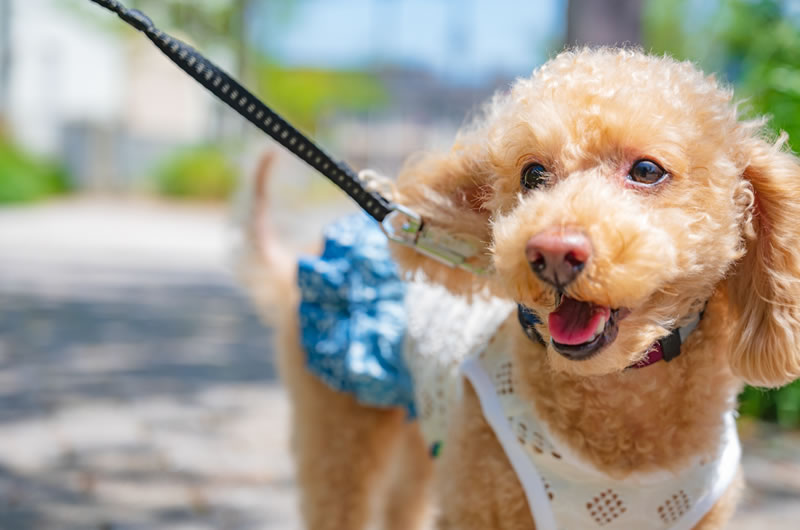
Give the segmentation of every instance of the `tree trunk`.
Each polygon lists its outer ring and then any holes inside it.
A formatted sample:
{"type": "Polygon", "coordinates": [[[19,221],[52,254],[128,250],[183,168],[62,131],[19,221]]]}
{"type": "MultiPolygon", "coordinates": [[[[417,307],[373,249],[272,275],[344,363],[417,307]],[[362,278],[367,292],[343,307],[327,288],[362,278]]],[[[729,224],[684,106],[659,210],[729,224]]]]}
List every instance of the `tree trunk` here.
{"type": "Polygon", "coordinates": [[[12,26],[11,22],[12,14],[12,0],[0,0],[0,136],[1,136],[9,119],[10,105],[10,89],[12,64],[11,41],[11,34],[12,26]]]}
{"type": "MultiPolygon", "coordinates": [[[[251,78],[249,68],[248,53],[249,49],[248,34],[248,29],[249,0],[236,0],[234,3],[234,16],[236,20],[234,25],[237,29],[237,33],[235,41],[236,69],[237,75],[240,81],[244,86],[248,86],[251,78]]],[[[237,132],[240,139],[244,137],[250,129],[250,124],[245,120],[239,120],[239,128],[237,132]]]]}
{"type": "Polygon", "coordinates": [[[567,33],[566,42],[567,46],[596,45],[631,45],[636,46],[641,44],[641,32],[642,0],[568,0],[567,21],[567,33]]]}

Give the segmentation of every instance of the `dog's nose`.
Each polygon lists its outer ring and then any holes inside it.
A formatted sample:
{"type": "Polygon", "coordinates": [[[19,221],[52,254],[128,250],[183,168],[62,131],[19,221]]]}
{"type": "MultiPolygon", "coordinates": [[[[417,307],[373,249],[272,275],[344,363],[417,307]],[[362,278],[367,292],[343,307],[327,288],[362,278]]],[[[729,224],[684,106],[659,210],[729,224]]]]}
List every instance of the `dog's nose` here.
{"type": "Polygon", "coordinates": [[[580,232],[568,229],[551,229],[539,233],[530,238],[525,247],[526,256],[534,273],[542,280],[558,288],[562,288],[574,281],[583,269],[592,252],[592,247],[587,237],[580,232]]]}

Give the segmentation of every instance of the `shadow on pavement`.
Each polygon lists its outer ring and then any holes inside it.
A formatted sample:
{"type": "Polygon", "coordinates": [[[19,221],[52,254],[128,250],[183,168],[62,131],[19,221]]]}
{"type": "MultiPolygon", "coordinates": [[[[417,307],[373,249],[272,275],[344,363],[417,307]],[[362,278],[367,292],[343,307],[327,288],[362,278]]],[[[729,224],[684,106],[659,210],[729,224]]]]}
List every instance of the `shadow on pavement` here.
{"type": "Polygon", "coordinates": [[[49,412],[64,398],[130,399],[138,395],[163,395],[182,400],[191,399],[193,393],[217,384],[236,382],[271,383],[276,377],[268,332],[241,296],[228,286],[188,285],[174,286],[158,286],[119,289],[112,298],[106,290],[104,300],[48,299],[36,294],[0,294],[0,370],[5,378],[17,379],[20,384],[0,387],[0,422],[49,412]]]}
{"type": "Polygon", "coordinates": [[[283,401],[276,387],[276,372],[269,332],[227,275],[136,274],[107,281],[102,278],[104,270],[55,272],[49,282],[0,282],[0,529],[15,529],[288,528],[293,499],[286,445],[283,401]]]}

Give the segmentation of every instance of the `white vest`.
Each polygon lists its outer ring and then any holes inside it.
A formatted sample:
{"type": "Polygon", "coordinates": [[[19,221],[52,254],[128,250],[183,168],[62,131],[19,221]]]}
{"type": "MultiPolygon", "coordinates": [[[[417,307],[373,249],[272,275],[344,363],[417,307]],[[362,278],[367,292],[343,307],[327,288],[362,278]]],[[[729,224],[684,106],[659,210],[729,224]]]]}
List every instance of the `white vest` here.
{"type": "Polygon", "coordinates": [[[496,333],[501,325],[518,325],[515,319],[507,319],[516,308],[515,304],[497,299],[473,301],[472,305],[437,286],[412,282],[407,293],[408,325],[404,354],[414,380],[416,405],[423,434],[431,446],[447,450],[448,411],[461,396],[462,376],[468,378],[478,395],[483,413],[504,450],[524,489],[537,530],[630,529],[690,529],[696,525],[731,484],[738,468],[740,448],[732,411],[720,419],[726,424],[716,457],[711,462],[698,460],[677,473],[667,471],[632,475],[622,480],[609,477],[558,439],[536,415],[534,407],[517,396],[509,333],[496,333]]]}

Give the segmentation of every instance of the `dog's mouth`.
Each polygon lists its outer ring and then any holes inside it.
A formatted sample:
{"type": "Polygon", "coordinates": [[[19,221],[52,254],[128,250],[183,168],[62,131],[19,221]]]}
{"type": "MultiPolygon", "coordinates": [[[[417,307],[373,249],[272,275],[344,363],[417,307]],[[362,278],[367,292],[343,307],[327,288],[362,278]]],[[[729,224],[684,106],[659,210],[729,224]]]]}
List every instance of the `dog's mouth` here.
{"type": "Polygon", "coordinates": [[[613,309],[607,306],[602,306],[589,302],[583,302],[563,295],[557,308],[548,315],[548,325],[553,348],[560,354],[570,360],[587,360],[615,341],[618,333],[618,323],[628,312],[627,310],[613,309]]]}

